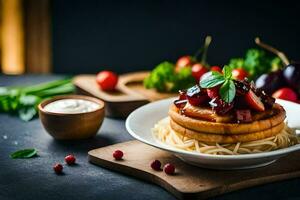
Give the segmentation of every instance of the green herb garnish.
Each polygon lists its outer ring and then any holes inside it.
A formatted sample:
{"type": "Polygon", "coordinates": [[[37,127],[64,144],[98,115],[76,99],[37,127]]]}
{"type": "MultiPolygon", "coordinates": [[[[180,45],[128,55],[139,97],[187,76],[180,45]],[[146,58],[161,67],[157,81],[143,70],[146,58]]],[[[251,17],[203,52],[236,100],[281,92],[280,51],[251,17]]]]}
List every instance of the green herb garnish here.
{"type": "Polygon", "coordinates": [[[19,115],[19,118],[25,121],[29,121],[30,120],[37,115],[37,106],[43,99],[51,97],[56,95],[72,93],[74,91],[74,87],[72,84],[70,79],[63,80],[59,80],[46,83],[39,84],[31,86],[11,87],[0,87],[0,112],[5,112],[19,115]]]}
{"type": "Polygon", "coordinates": [[[232,71],[230,67],[228,66],[224,66],[223,70],[223,74],[222,74],[218,72],[210,72],[203,77],[203,78],[200,82],[200,87],[205,88],[212,88],[216,86],[221,85],[219,92],[222,99],[223,100],[228,103],[231,103],[233,100],[235,96],[236,92],[236,90],[234,82],[232,78],[232,71]]]}
{"type": "Polygon", "coordinates": [[[31,158],[37,155],[37,150],[35,149],[21,149],[23,150],[19,150],[11,154],[10,157],[13,159],[24,159],[31,158]]]}
{"type": "Polygon", "coordinates": [[[185,89],[191,87],[194,83],[195,81],[192,75],[191,68],[182,68],[179,72],[175,72],[175,65],[169,62],[166,61],[161,63],[152,71],[148,77],[144,79],[144,86],[149,89],[154,88],[158,90],[156,91],[163,92],[176,92],[181,89],[185,89]]]}

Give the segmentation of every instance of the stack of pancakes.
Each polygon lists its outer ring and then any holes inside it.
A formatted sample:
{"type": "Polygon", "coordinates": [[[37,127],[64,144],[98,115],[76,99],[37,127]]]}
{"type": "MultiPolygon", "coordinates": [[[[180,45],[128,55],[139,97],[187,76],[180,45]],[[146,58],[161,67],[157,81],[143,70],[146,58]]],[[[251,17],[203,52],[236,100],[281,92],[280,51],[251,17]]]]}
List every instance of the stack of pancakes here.
{"type": "Polygon", "coordinates": [[[281,105],[275,103],[269,114],[258,120],[248,123],[217,122],[214,122],[196,118],[189,117],[183,114],[181,109],[178,109],[175,105],[171,105],[169,109],[170,123],[171,128],[177,133],[183,136],[190,138],[195,139],[202,142],[208,143],[231,144],[241,142],[248,142],[255,141],[271,137],[281,133],[285,126],[284,120],[286,116],[286,112],[281,105]]]}

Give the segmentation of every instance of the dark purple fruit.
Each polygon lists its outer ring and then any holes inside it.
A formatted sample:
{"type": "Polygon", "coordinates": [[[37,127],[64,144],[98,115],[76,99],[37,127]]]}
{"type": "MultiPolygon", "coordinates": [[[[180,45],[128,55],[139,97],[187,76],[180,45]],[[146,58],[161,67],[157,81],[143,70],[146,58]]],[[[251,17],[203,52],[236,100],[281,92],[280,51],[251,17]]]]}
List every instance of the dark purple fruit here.
{"type": "Polygon", "coordinates": [[[227,103],[221,99],[220,98],[216,98],[212,100],[209,103],[213,110],[218,114],[223,115],[227,113],[232,109],[234,105],[232,101],[232,103],[227,103]]]}
{"type": "Polygon", "coordinates": [[[280,88],[285,86],[286,84],[286,83],[283,76],[282,70],[277,70],[279,71],[268,73],[270,74],[263,74],[259,77],[258,78],[255,83],[256,84],[256,88],[264,90],[267,94],[272,95],[273,92],[280,88]]]}
{"type": "Polygon", "coordinates": [[[198,106],[207,102],[209,98],[208,99],[207,93],[205,89],[201,89],[198,85],[195,85],[187,90],[186,94],[186,98],[187,98],[189,103],[194,106],[198,106]]]}
{"type": "Polygon", "coordinates": [[[289,65],[286,67],[285,68],[283,72],[283,75],[286,81],[290,87],[297,91],[298,94],[300,94],[300,62],[296,62],[298,63],[293,63],[289,65]]]}
{"type": "Polygon", "coordinates": [[[250,83],[247,81],[246,80],[242,81],[235,80],[234,83],[236,88],[236,92],[237,96],[242,96],[246,94],[250,89],[250,83]]]}
{"type": "Polygon", "coordinates": [[[175,106],[180,109],[185,107],[185,106],[188,101],[187,99],[182,99],[184,100],[177,99],[179,100],[175,100],[174,103],[175,106]]]}

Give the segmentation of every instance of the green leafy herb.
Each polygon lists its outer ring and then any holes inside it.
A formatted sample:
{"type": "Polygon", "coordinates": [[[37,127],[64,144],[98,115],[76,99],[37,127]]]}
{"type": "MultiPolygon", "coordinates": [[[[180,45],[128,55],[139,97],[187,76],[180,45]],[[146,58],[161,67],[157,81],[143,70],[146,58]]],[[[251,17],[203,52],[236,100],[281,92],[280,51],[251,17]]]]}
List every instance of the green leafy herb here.
{"type": "Polygon", "coordinates": [[[235,84],[234,84],[233,80],[227,79],[221,87],[220,90],[220,95],[223,100],[228,103],[232,102],[235,96],[236,92],[235,84]]]}
{"type": "Polygon", "coordinates": [[[43,99],[57,95],[62,94],[66,94],[74,92],[74,87],[72,84],[70,79],[66,79],[64,80],[60,80],[36,85],[32,86],[10,87],[0,87],[0,112],[5,112],[9,113],[16,114],[24,121],[28,121],[37,115],[37,106],[43,99]]]}
{"type": "Polygon", "coordinates": [[[229,62],[228,66],[232,69],[242,68],[246,70],[249,74],[251,79],[255,79],[256,78],[260,75],[264,73],[267,73],[271,71],[275,71],[282,68],[283,64],[279,57],[276,57],[268,55],[264,50],[258,49],[249,49],[246,53],[245,58],[232,58],[229,62]]]}
{"type": "Polygon", "coordinates": [[[223,75],[217,72],[213,71],[212,72],[207,72],[209,73],[205,74],[205,76],[200,82],[200,87],[205,88],[211,88],[221,84],[225,82],[225,79],[223,75]]]}
{"type": "Polygon", "coordinates": [[[13,159],[19,159],[17,158],[24,159],[31,158],[37,155],[37,150],[35,149],[21,149],[23,150],[19,150],[11,154],[10,157],[13,159]]]}
{"type": "Polygon", "coordinates": [[[195,82],[193,77],[192,76],[191,68],[182,68],[179,72],[175,72],[175,65],[169,62],[162,62],[154,69],[146,79],[144,79],[144,86],[149,89],[151,88],[155,88],[156,89],[160,92],[176,92],[181,89],[189,88],[195,82]]]}
{"type": "Polygon", "coordinates": [[[200,82],[200,87],[205,88],[211,88],[216,86],[221,85],[220,90],[219,92],[222,99],[223,100],[228,103],[231,103],[233,100],[235,96],[236,92],[236,90],[234,82],[232,79],[232,71],[230,67],[228,66],[224,66],[223,70],[223,74],[216,72],[210,72],[205,75],[200,82]]]}

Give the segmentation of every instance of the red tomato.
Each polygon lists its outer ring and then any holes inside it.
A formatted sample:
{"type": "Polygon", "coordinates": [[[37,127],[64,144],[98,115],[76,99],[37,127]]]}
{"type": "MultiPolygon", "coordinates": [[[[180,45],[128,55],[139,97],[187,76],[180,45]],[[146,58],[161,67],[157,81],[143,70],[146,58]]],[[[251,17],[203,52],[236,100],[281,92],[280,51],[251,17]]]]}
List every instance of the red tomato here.
{"type": "Polygon", "coordinates": [[[280,89],[275,92],[274,92],[272,96],[275,98],[283,99],[286,100],[291,101],[295,101],[293,102],[297,101],[297,95],[292,89],[288,88],[282,88],[280,89]]]}
{"type": "Polygon", "coordinates": [[[233,69],[232,72],[232,77],[237,80],[244,80],[244,77],[245,79],[248,75],[248,74],[244,69],[240,68],[236,69],[233,69]]]}
{"type": "Polygon", "coordinates": [[[191,56],[182,56],[184,57],[180,57],[177,61],[175,71],[178,72],[183,68],[186,67],[191,67],[193,63],[193,60],[191,56]]]}
{"type": "Polygon", "coordinates": [[[101,88],[102,90],[107,91],[114,90],[117,84],[118,80],[118,76],[114,72],[108,71],[102,71],[97,74],[96,80],[98,84],[101,88]]]}
{"type": "Polygon", "coordinates": [[[218,66],[211,66],[210,70],[212,71],[216,71],[222,73],[222,69],[218,66]]]}
{"type": "Polygon", "coordinates": [[[204,74],[208,71],[201,63],[197,63],[193,65],[192,68],[192,75],[196,80],[198,83],[199,81],[203,74],[204,74]]]}

